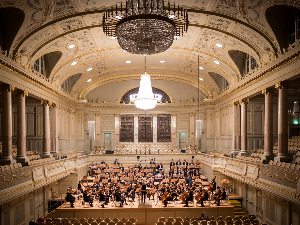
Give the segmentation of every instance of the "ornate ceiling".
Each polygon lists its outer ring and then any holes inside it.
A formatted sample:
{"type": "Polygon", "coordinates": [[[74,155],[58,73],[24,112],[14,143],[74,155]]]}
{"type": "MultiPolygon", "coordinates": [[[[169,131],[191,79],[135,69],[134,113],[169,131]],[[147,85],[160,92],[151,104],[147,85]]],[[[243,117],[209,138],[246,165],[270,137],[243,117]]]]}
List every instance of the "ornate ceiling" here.
{"type": "MultiPolygon", "coordinates": [[[[0,7],[16,7],[24,11],[25,19],[11,47],[10,54],[29,57],[29,64],[33,64],[37,58],[48,53],[58,51],[62,52],[62,56],[53,69],[49,79],[59,87],[69,77],[76,74],[82,74],[71,90],[73,96],[83,98],[92,90],[108,83],[123,80],[137,80],[144,71],[144,60],[143,56],[128,54],[120,48],[117,41],[105,36],[102,30],[102,20],[103,10],[117,3],[110,0],[18,0],[16,1],[1,1],[0,7]],[[76,46],[72,49],[68,48],[72,44],[76,46]],[[78,63],[72,67],[73,61],[78,63]],[[125,61],[131,61],[130,65],[125,61]],[[86,70],[92,68],[91,72],[86,70]],[[92,82],[87,82],[90,78],[92,82]]],[[[172,46],[167,52],[147,57],[147,72],[151,75],[151,79],[175,80],[197,87],[198,79],[198,65],[197,59],[199,54],[201,67],[200,76],[204,81],[200,82],[200,88],[205,96],[214,96],[220,91],[218,86],[209,75],[211,71],[224,77],[230,85],[235,84],[240,78],[242,74],[228,53],[229,50],[238,50],[249,54],[259,62],[263,59],[264,55],[276,54],[280,49],[274,34],[266,19],[265,14],[266,9],[277,4],[282,4],[286,1],[248,0],[178,0],[174,3],[179,4],[188,10],[190,23],[188,31],[182,38],[175,40],[172,46]],[[222,44],[222,47],[216,47],[217,43],[222,44]],[[220,64],[213,63],[218,60],[220,64]]],[[[299,2],[289,1],[289,5],[300,8],[299,2]]]]}

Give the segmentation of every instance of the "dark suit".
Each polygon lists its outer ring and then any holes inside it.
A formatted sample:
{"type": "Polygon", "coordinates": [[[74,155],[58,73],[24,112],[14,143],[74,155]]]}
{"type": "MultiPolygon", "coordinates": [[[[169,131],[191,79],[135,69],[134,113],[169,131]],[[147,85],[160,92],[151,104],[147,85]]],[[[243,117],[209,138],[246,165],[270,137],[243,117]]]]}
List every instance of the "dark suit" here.
{"type": "Polygon", "coordinates": [[[188,206],[188,201],[193,201],[193,192],[194,191],[190,190],[189,195],[186,199],[186,203],[185,201],[186,206],[188,206]]]}
{"type": "Polygon", "coordinates": [[[70,193],[68,192],[65,199],[66,201],[71,203],[71,207],[74,207],[74,205],[73,205],[75,201],[75,197],[70,193]]]}
{"type": "Polygon", "coordinates": [[[174,162],[170,162],[170,169],[172,169],[172,166],[175,166],[175,163],[174,162]]]}

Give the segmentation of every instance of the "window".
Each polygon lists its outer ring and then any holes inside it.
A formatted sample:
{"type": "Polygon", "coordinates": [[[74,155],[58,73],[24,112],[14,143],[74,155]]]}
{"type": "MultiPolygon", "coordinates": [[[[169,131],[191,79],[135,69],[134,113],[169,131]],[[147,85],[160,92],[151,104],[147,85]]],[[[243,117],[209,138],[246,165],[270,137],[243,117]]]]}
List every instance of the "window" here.
{"type": "Polygon", "coordinates": [[[292,12],[290,16],[290,20],[288,30],[289,28],[289,44],[294,44],[296,40],[296,39],[300,39],[300,10],[298,9],[293,8],[292,12]]]}
{"type": "Polygon", "coordinates": [[[43,56],[39,58],[35,61],[34,66],[34,70],[38,72],[43,75],[45,75],[44,72],[44,58],[43,56]]]}
{"type": "Polygon", "coordinates": [[[257,66],[256,60],[251,56],[248,54],[247,53],[246,58],[245,72],[247,75],[247,73],[251,71],[249,70],[254,70],[257,66]]]}

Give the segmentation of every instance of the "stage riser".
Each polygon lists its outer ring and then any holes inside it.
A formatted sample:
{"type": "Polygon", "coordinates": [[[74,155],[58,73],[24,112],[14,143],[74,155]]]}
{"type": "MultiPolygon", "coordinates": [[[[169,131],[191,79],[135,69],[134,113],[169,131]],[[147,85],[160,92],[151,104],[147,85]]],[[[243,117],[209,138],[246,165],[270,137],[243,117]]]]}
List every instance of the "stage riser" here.
{"type": "Polygon", "coordinates": [[[105,219],[106,217],[113,218],[124,218],[128,219],[132,217],[137,218],[137,224],[155,224],[160,217],[175,217],[173,218],[180,217],[201,217],[203,211],[207,217],[214,216],[216,219],[219,215],[224,217],[229,216],[234,216],[234,207],[230,206],[221,206],[219,207],[204,207],[176,208],[171,207],[163,208],[140,209],[134,208],[107,208],[103,209],[95,208],[70,209],[64,208],[60,208],[56,209],[54,213],[51,213],[51,218],[78,218],[100,218],[105,219]]]}

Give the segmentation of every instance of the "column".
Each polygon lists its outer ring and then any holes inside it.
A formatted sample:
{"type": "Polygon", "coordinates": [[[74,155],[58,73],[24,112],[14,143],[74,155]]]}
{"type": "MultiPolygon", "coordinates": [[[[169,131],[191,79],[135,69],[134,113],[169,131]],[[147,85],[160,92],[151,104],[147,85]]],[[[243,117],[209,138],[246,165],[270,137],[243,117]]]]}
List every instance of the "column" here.
{"type": "Polygon", "coordinates": [[[278,89],[278,156],[274,158],[274,161],[278,161],[287,162],[291,161],[291,157],[289,157],[288,150],[288,102],[287,104],[288,98],[287,89],[287,85],[282,83],[279,83],[274,86],[278,89]]]}
{"type": "Polygon", "coordinates": [[[58,111],[57,108],[58,108],[57,104],[53,103],[50,107],[50,111],[49,112],[51,120],[50,127],[50,153],[53,154],[57,154],[58,135],[57,132],[57,115],[58,111]]]}
{"type": "Polygon", "coordinates": [[[18,89],[17,94],[17,155],[16,159],[18,163],[22,163],[23,167],[27,161],[26,156],[26,112],[25,99],[28,94],[27,92],[18,89]]]}
{"type": "Polygon", "coordinates": [[[153,122],[153,144],[157,144],[157,114],[152,114],[153,122]]]}
{"type": "Polygon", "coordinates": [[[241,110],[240,105],[238,102],[234,102],[236,103],[233,103],[233,152],[232,150],[233,158],[234,158],[237,156],[241,149],[241,110]]]}
{"type": "Polygon", "coordinates": [[[269,161],[274,159],[273,150],[273,90],[269,89],[266,89],[261,92],[265,95],[265,115],[264,134],[264,154],[261,158],[266,161],[264,162],[268,165],[269,161]]]}
{"type": "Polygon", "coordinates": [[[219,149],[218,147],[219,152],[222,152],[222,112],[220,108],[218,111],[219,112],[218,121],[218,126],[219,134],[218,145],[219,149]]]}
{"type": "Polygon", "coordinates": [[[1,129],[2,141],[2,157],[0,161],[0,165],[5,165],[10,164],[15,162],[12,157],[12,98],[11,94],[13,90],[14,92],[14,87],[10,85],[4,85],[1,87],[2,95],[2,112],[1,125],[2,131],[1,129]]]}
{"type": "Polygon", "coordinates": [[[178,115],[174,114],[171,114],[171,143],[172,145],[176,145],[176,116],[178,115]]]}
{"type": "Polygon", "coordinates": [[[138,116],[140,115],[135,114],[134,117],[134,143],[137,144],[138,144],[138,116]]]}
{"type": "Polygon", "coordinates": [[[195,145],[195,113],[190,113],[190,145],[195,145]]]}
{"type": "MultiPolygon", "coordinates": [[[[101,146],[101,127],[100,120],[101,116],[100,114],[96,114],[95,117],[95,138],[96,146],[101,146]]],[[[116,127],[116,123],[115,121],[115,125],[116,127]]],[[[117,142],[117,139],[116,140],[117,142]]]]}
{"type": "MultiPolygon", "coordinates": [[[[72,122],[73,110],[69,110],[69,118],[68,116],[69,120],[69,133],[68,131],[69,135],[69,151],[71,154],[72,150],[72,131],[73,133],[72,122]]],[[[51,124],[52,123],[52,119],[50,116],[51,120],[51,124]]]]}
{"type": "Polygon", "coordinates": [[[115,116],[115,145],[119,145],[119,141],[120,125],[120,115],[118,114],[113,115],[115,116]]]}
{"type": "Polygon", "coordinates": [[[247,150],[247,105],[249,101],[249,99],[242,99],[241,101],[240,99],[241,109],[241,150],[239,154],[244,156],[248,155],[247,150]]]}
{"type": "Polygon", "coordinates": [[[46,158],[47,158],[51,157],[50,152],[50,121],[49,110],[49,106],[52,104],[48,101],[42,101],[43,107],[43,156],[41,157],[46,158]]]}

